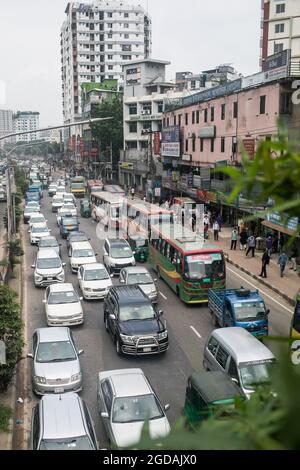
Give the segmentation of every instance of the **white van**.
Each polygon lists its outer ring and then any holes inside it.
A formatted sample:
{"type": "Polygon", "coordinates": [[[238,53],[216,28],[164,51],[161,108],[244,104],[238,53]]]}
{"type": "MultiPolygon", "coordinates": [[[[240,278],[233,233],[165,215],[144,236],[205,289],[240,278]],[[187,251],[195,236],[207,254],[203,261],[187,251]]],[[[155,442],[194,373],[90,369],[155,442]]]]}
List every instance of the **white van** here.
{"type": "Polygon", "coordinates": [[[94,253],[93,248],[89,242],[75,242],[70,244],[69,255],[70,259],[71,269],[73,273],[77,273],[80,266],[95,263],[97,263],[96,256],[98,255],[94,253]]]}
{"type": "Polygon", "coordinates": [[[63,194],[58,194],[60,193],[53,195],[52,204],[52,212],[54,213],[58,211],[63,205],[64,203],[63,194]]]}
{"type": "Polygon", "coordinates": [[[220,370],[229,375],[245,394],[249,398],[250,394],[254,392],[257,384],[269,383],[269,367],[275,364],[275,358],[272,352],[260,341],[245,329],[240,327],[228,327],[215,330],[209,336],[204,349],[203,365],[204,369],[213,371],[220,370]]]}

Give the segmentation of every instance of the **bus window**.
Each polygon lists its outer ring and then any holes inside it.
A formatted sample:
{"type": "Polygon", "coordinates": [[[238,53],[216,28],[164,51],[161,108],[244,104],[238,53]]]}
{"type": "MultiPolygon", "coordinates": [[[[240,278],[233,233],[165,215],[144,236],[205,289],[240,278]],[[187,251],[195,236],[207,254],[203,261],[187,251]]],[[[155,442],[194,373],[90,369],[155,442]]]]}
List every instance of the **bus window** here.
{"type": "Polygon", "coordinates": [[[296,332],[300,334],[300,301],[299,299],[296,305],[295,312],[293,319],[293,328],[296,332]]]}
{"type": "Polygon", "coordinates": [[[176,265],[176,271],[180,274],[182,274],[182,256],[180,252],[176,251],[175,255],[176,265]]]}

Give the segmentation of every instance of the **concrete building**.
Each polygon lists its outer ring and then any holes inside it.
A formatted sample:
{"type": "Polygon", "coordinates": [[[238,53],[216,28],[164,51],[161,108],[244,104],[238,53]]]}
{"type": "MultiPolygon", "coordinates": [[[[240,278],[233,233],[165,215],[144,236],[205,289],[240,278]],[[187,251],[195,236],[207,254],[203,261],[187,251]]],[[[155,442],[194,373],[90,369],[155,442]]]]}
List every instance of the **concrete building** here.
{"type": "Polygon", "coordinates": [[[291,51],[292,68],[295,65],[298,69],[300,62],[300,0],[262,0],[261,42],[260,46],[261,50],[260,59],[260,66],[263,71],[264,69],[264,64],[267,57],[269,56],[287,49],[291,51]]]}
{"type": "MultiPolygon", "coordinates": [[[[10,110],[0,110],[0,136],[3,136],[9,134],[13,132],[13,112],[10,110]]],[[[7,139],[4,141],[0,141],[0,147],[1,147],[6,143],[11,143],[13,139],[7,139]]]]}
{"type": "MultiPolygon", "coordinates": [[[[40,114],[39,112],[25,111],[19,111],[13,115],[13,132],[22,132],[33,131],[39,129],[39,118],[40,114]]],[[[39,133],[37,131],[36,133],[26,134],[26,133],[22,135],[14,137],[16,142],[27,142],[29,143],[36,140],[40,139],[39,133]]]]}
{"type": "Polygon", "coordinates": [[[69,2],[65,12],[67,17],[61,29],[61,54],[62,90],[64,121],[66,123],[72,122],[81,118],[82,111],[81,92],[81,84],[91,82],[100,83],[106,79],[112,79],[123,80],[122,65],[131,60],[139,60],[148,57],[151,52],[151,19],[140,5],[132,5],[124,1],[112,0],[97,0],[90,4],[73,2],[69,2]]]}
{"type": "Polygon", "coordinates": [[[61,131],[58,129],[51,129],[53,130],[48,129],[50,130],[41,131],[40,134],[40,139],[42,139],[50,141],[50,143],[58,143],[58,145],[61,141],[61,131]]]}
{"type": "Polygon", "coordinates": [[[220,65],[213,69],[204,71],[199,74],[194,74],[191,72],[180,72],[176,73],[176,79],[175,77],[176,84],[179,90],[184,90],[184,89],[192,91],[199,90],[207,88],[211,88],[237,79],[241,76],[232,66],[226,64],[220,65]]]}

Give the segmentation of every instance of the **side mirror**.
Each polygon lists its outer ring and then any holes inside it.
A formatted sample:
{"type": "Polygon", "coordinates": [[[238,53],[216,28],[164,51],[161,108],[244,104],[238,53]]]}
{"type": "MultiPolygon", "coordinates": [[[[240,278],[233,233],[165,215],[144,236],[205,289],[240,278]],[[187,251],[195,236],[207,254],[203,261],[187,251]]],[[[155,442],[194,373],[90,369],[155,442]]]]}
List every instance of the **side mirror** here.
{"type": "Polygon", "coordinates": [[[59,246],[62,246],[62,243],[59,243],[59,246]]]}
{"type": "Polygon", "coordinates": [[[120,279],[120,283],[125,283],[125,280],[124,279],[120,279]]]}
{"type": "Polygon", "coordinates": [[[167,411],[170,409],[170,404],[166,404],[164,407],[164,410],[167,411]]]}
{"type": "Polygon", "coordinates": [[[82,301],[83,299],[83,297],[79,297],[79,300],[82,301]]]}
{"type": "Polygon", "coordinates": [[[68,254],[68,257],[71,258],[71,254],[68,254]]]}
{"type": "Polygon", "coordinates": [[[158,279],[155,278],[153,281],[156,283],[157,281],[158,283],[158,279]]]}
{"type": "Polygon", "coordinates": [[[29,228],[28,233],[31,233],[31,230],[29,228]]]}
{"type": "Polygon", "coordinates": [[[62,267],[65,267],[66,265],[66,263],[62,263],[62,267]]]}
{"type": "Polygon", "coordinates": [[[95,256],[98,256],[98,253],[95,253],[95,256]]]}
{"type": "Polygon", "coordinates": [[[78,356],[82,355],[84,352],[84,350],[80,350],[77,352],[78,356]]]}
{"type": "Polygon", "coordinates": [[[163,310],[159,310],[158,313],[159,316],[163,316],[163,312],[164,314],[163,310]]]}
{"type": "Polygon", "coordinates": [[[49,234],[52,230],[53,229],[49,229],[49,234]]]}
{"type": "Polygon", "coordinates": [[[109,316],[111,320],[114,320],[112,321],[116,320],[116,316],[114,314],[110,314],[109,316]]]}
{"type": "Polygon", "coordinates": [[[134,256],[136,253],[135,251],[132,252],[134,256]]]}
{"type": "Polygon", "coordinates": [[[42,303],[46,304],[46,299],[44,299],[43,298],[42,303]]]}
{"type": "Polygon", "coordinates": [[[33,265],[30,266],[34,269],[35,267],[34,263],[33,265]]]}
{"type": "Polygon", "coordinates": [[[110,274],[110,277],[113,278],[114,276],[114,274],[110,274]]]}
{"type": "Polygon", "coordinates": [[[267,309],[266,312],[267,315],[271,314],[270,313],[270,309],[267,309]]]}
{"type": "Polygon", "coordinates": [[[28,353],[27,356],[29,358],[33,359],[33,357],[34,357],[32,353],[28,353]]]}
{"type": "Polygon", "coordinates": [[[109,418],[109,414],[106,412],[101,412],[101,418],[105,418],[108,419],[109,418]]]}
{"type": "Polygon", "coordinates": [[[239,382],[237,378],[231,378],[233,382],[237,384],[238,386],[239,384],[239,382]]]}

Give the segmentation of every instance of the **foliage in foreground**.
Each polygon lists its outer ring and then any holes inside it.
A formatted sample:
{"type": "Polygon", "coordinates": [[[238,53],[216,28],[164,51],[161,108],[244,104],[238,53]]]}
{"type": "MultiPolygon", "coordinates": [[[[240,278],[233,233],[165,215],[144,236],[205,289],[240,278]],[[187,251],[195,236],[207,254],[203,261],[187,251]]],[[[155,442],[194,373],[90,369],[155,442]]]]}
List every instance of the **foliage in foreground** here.
{"type": "Polygon", "coordinates": [[[20,306],[16,300],[17,294],[11,290],[9,286],[4,285],[0,285],[0,340],[4,341],[6,348],[6,365],[0,365],[0,391],[6,390],[13,376],[16,365],[21,358],[23,345],[22,330],[23,325],[21,315],[20,306]]]}
{"type": "Polygon", "coordinates": [[[9,421],[12,415],[12,409],[0,403],[0,432],[9,432],[9,421]]]}
{"type": "Polygon", "coordinates": [[[224,419],[211,418],[203,422],[195,431],[188,430],[184,419],[179,420],[167,438],[163,439],[151,440],[148,435],[147,426],[145,426],[141,443],[134,448],[146,450],[214,450],[298,450],[300,446],[300,366],[293,366],[285,359],[273,375],[271,387],[262,388],[252,395],[250,399],[239,404],[231,415],[224,419]],[[276,393],[270,391],[276,389],[276,393]]]}

